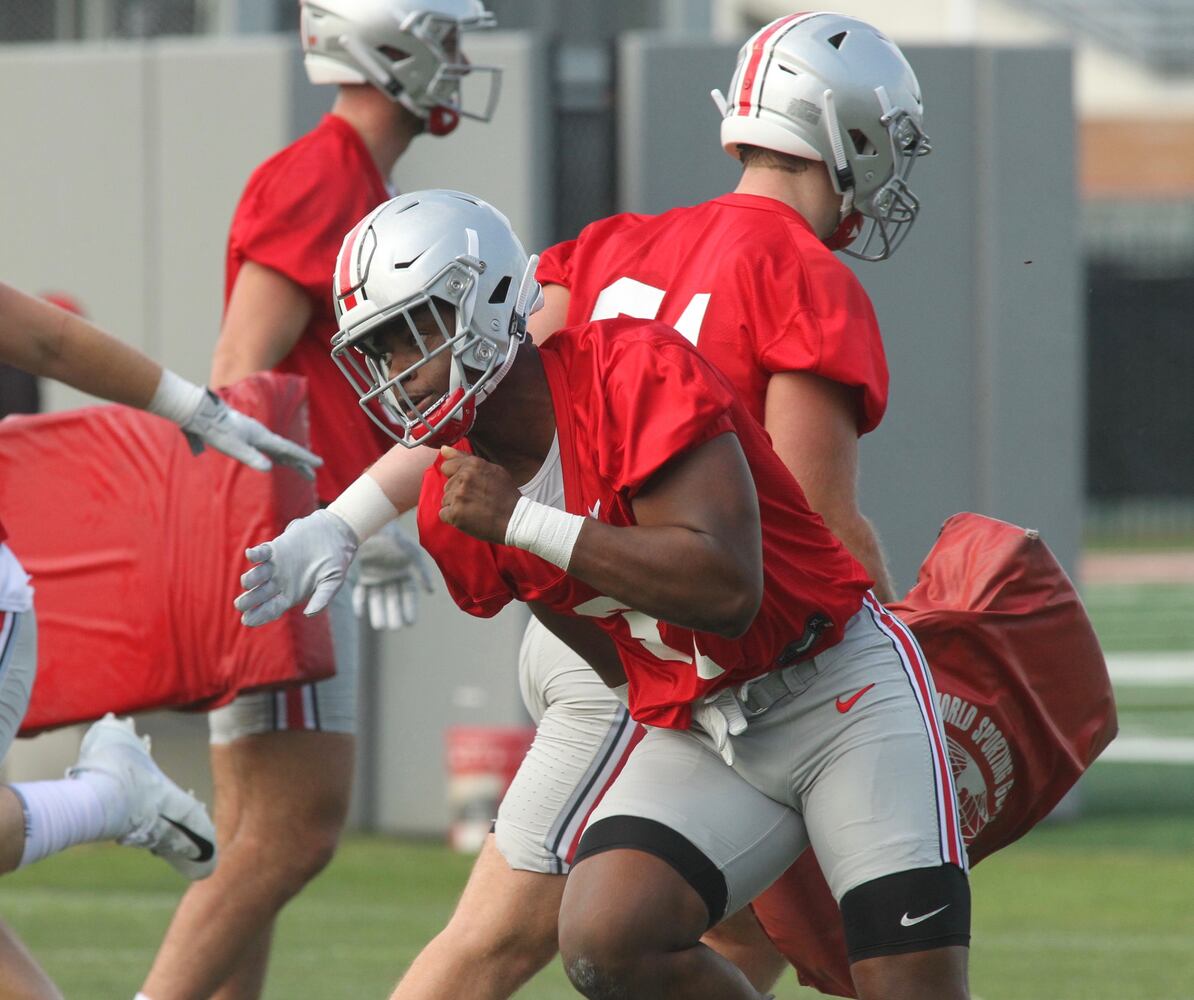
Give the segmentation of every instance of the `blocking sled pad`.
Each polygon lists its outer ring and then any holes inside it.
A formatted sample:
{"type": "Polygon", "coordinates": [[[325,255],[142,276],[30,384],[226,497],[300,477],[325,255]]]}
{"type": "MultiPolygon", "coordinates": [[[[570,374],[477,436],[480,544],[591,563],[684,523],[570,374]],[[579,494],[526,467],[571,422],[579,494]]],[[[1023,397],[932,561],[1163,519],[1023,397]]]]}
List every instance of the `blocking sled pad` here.
{"type": "MultiPolygon", "coordinates": [[[[1097,638],[1071,581],[1037,533],[973,513],[961,513],[947,519],[908,596],[889,606],[914,632],[926,655],[937,686],[969,860],[974,864],[1022,836],[1050,811],[1114,737],[1117,727],[1111,684],[1097,638]]],[[[838,910],[811,852],[807,849],[786,873],[753,904],[766,933],[796,969],[801,982],[829,994],[854,997],[838,910]]]]}
{"type": "MultiPolygon", "coordinates": [[[[243,626],[231,603],[240,590],[239,577],[249,567],[243,550],[277,535],[289,521],[315,509],[314,487],[294,471],[277,465],[270,473],[257,472],[209,448],[194,457],[182,433],[170,422],[125,406],[105,405],[49,415],[10,417],[0,422],[0,504],[11,547],[33,579],[39,634],[39,670],[21,734],[96,719],[108,711],[124,713],[163,708],[211,708],[231,700],[239,691],[323,679],[334,674],[334,660],[326,614],[307,619],[295,608],[276,623],[252,630],[243,626]]],[[[303,445],[308,441],[305,379],[260,373],[221,392],[227,402],[303,445]]]]}

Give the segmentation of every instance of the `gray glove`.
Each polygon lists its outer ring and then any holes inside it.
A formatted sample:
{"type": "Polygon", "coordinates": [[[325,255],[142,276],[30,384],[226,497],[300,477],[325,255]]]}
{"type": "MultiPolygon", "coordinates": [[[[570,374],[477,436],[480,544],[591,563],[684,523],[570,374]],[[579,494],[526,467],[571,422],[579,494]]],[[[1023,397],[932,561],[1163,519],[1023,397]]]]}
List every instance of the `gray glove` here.
{"type": "Polygon", "coordinates": [[[311,514],[291,522],[278,538],[246,550],[246,556],[257,564],[242,575],[241,582],[246,590],[234,600],[234,607],[242,613],[242,623],[248,626],[259,626],[275,620],[292,607],[305,600],[304,614],[313,615],[325,609],[343,583],[358,547],[357,537],[343,519],[327,510],[317,510],[311,514]]]}
{"type": "Polygon", "coordinates": [[[364,618],[367,607],[370,626],[376,630],[397,630],[416,623],[420,590],[430,593],[433,588],[426,557],[420,546],[401,529],[396,521],[392,521],[360,545],[357,558],[358,578],[353,594],[354,610],[359,618],[364,618]]]}
{"type": "Polygon", "coordinates": [[[208,389],[194,412],[180,424],[194,454],[200,454],[206,445],[259,471],[268,471],[271,467],[271,459],[293,468],[310,481],[315,478],[315,468],[322,465],[322,459],[303,447],[271,431],[258,421],[229,406],[208,389]]]}

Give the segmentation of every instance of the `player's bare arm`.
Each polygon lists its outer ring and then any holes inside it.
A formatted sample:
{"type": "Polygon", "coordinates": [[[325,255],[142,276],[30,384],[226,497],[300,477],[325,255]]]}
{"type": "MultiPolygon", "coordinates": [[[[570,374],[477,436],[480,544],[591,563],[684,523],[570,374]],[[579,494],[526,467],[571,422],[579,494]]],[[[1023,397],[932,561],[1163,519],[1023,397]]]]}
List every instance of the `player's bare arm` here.
{"type": "Polygon", "coordinates": [[[546,284],[542,286],[543,296],[543,306],[527,319],[527,330],[535,344],[541,343],[566,324],[567,315],[570,302],[570,290],[562,285],[554,284],[546,284]]]}
{"type": "Polygon", "coordinates": [[[435,450],[426,448],[409,449],[400,445],[395,445],[363,474],[371,478],[384,492],[398,514],[414,509],[417,505],[424,471],[434,462],[436,455],[435,450]]]}
{"type": "Polygon", "coordinates": [[[140,352],[74,314],[0,283],[0,361],[36,375],[62,382],[99,397],[142,408],[149,404],[161,378],[162,367],[140,352]]]}
{"type": "MultiPolygon", "coordinates": [[[[568,572],[607,595],[645,614],[683,627],[734,637],[747,629],[757,613],[762,593],[761,531],[755,486],[736,436],[725,433],[676,458],[651,479],[632,504],[638,525],[622,527],[585,518],[568,563],[568,572]]],[[[511,477],[501,466],[450,449],[442,470],[447,478],[440,519],[481,540],[503,544],[519,494],[511,477]]]]}
{"type": "Polygon", "coordinates": [[[271,459],[291,466],[311,479],[322,461],[308,450],[272,432],[258,422],[232,408],[200,386],[196,386],[78,316],[0,283],[0,361],[102,398],[147,410],[179,425],[197,454],[205,444],[262,472],[271,468],[271,459]]]}
{"type": "Polygon", "coordinates": [[[809,503],[867,571],[875,583],[875,595],[885,603],[896,596],[877,535],[871,523],[860,513],[857,503],[858,448],[856,391],[850,387],[808,372],[791,371],[772,375],[767,386],[765,424],[777,454],[800,484],[809,503]]]}
{"type": "Polygon", "coordinates": [[[301,287],[279,273],[252,261],[245,261],[238,274],[230,297],[213,358],[211,380],[213,385],[228,385],[256,372],[268,370],[284,359],[297,342],[310,321],[312,304],[301,287]]]}

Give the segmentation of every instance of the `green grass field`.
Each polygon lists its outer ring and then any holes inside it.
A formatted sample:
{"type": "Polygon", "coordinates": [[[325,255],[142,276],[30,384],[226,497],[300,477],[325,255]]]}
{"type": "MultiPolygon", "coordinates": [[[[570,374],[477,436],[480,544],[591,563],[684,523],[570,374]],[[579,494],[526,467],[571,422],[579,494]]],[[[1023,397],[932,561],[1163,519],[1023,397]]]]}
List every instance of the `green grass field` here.
{"type": "MultiPolygon", "coordinates": [[[[1194,825],[1187,817],[1140,819],[1117,817],[1044,827],[976,869],[972,981],[975,1000],[1194,1000],[1194,825]]],[[[351,1000],[386,996],[397,974],[447,917],[470,862],[437,846],[377,838],[351,838],[327,872],[286,911],[279,930],[267,996],[273,1000],[351,1000]]],[[[138,852],[107,846],[72,850],[5,879],[0,889],[0,912],[23,936],[72,1000],[115,1000],[132,997],[174,906],[180,887],[168,868],[138,852]]],[[[518,994],[524,1000],[545,1000],[575,996],[555,964],[518,994]]],[[[808,1000],[815,995],[785,978],[778,991],[779,1000],[808,1000]]]]}

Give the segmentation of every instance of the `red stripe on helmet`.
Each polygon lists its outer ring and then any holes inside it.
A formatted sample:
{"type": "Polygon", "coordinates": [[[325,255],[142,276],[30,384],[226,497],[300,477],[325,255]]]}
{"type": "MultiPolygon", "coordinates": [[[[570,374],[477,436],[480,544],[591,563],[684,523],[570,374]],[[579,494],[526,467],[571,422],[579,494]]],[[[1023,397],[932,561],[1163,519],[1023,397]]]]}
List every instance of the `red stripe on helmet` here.
{"type": "Polygon", "coordinates": [[[779,19],[760,31],[753,46],[747,66],[742,75],[739,92],[738,109],[740,114],[748,114],[752,99],[751,95],[766,44],[780,29],[797,19],[807,16],[811,12],[800,12],[779,19]]]}
{"type": "Polygon", "coordinates": [[[343,310],[347,311],[357,304],[352,276],[352,262],[355,252],[358,235],[369,219],[368,216],[359,222],[347,236],[342,247],[337,282],[343,310]]]}

